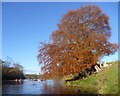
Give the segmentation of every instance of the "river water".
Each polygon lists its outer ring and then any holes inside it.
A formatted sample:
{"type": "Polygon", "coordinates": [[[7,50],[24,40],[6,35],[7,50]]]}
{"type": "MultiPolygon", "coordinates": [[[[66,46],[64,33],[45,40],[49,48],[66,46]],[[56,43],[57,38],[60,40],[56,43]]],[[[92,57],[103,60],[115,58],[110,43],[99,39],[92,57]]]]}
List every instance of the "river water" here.
{"type": "Polygon", "coordinates": [[[32,81],[28,80],[24,80],[23,82],[9,81],[3,81],[2,86],[2,94],[76,94],[78,93],[77,89],[74,88],[69,86],[66,86],[64,81],[60,80],[50,80],[42,81],[38,80],[40,81],[36,81],[30,80],[32,81]]]}

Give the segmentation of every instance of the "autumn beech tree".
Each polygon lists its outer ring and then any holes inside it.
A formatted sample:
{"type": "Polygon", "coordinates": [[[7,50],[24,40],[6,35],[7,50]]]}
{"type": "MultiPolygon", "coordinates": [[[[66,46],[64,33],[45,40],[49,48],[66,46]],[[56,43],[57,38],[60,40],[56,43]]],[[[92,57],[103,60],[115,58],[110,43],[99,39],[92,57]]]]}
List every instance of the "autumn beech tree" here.
{"type": "Polygon", "coordinates": [[[41,43],[41,45],[39,48],[39,53],[37,57],[41,66],[41,70],[42,68],[44,78],[49,78],[62,77],[70,74],[74,74],[78,73],[86,68],[91,67],[91,66],[96,64],[96,62],[100,60],[103,56],[109,56],[110,54],[114,54],[117,50],[118,49],[118,45],[113,43],[110,43],[109,39],[111,35],[111,30],[109,22],[109,17],[104,13],[102,11],[98,6],[93,5],[89,5],[87,6],[83,6],[78,9],[69,11],[62,17],[61,21],[57,26],[57,30],[52,33],[50,37],[50,43],[41,43]]]}

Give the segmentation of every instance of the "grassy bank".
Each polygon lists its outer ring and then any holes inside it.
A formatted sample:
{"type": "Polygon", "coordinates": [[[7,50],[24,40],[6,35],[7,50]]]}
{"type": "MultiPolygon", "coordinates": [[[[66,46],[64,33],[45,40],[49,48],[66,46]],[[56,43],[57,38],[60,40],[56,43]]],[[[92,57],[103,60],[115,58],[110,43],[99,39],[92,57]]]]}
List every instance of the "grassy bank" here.
{"type": "Polygon", "coordinates": [[[103,68],[99,73],[90,75],[88,78],[86,78],[79,80],[68,82],[67,85],[71,85],[77,88],[79,92],[80,91],[81,93],[94,94],[117,94],[118,92],[118,62],[112,62],[112,66],[111,66],[108,68],[103,68]]]}

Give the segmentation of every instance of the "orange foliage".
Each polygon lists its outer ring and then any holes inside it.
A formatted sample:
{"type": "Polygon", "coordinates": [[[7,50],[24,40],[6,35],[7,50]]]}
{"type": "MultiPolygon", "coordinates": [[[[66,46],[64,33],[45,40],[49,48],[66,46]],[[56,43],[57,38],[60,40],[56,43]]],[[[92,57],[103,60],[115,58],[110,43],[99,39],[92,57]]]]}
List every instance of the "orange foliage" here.
{"type": "Polygon", "coordinates": [[[113,44],[108,41],[110,36],[111,36],[111,29],[109,23],[109,17],[105,14],[104,14],[100,8],[94,5],[90,5],[86,6],[83,6],[80,8],[79,9],[70,11],[66,14],[63,17],[58,25],[58,29],[51,34],[51,43],[47,44],[43,43],[41,43],[41,47],[39,49],[38,59],[40,64],[41,64],[44,78],[49,78],[62,77],[66,75],[77,73],[78,73],[82,70],[95,64],[96,64],[97,61],[104,56],[106,56],[115,53],[117,50],[118,46],[117,44],[113,44]]]}

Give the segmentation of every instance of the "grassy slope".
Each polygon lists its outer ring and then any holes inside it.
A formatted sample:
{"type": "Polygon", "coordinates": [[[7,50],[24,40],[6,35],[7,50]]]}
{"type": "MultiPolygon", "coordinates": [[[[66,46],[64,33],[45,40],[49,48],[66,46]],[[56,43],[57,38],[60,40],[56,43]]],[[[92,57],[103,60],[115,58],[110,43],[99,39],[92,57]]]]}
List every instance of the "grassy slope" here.
{"type": "Polygon", "coordinates": [[[117,94],[118,92],[118,62],[114,62],[111,64],[113,65],[108,68],[103,68],[99,73],[95,74],[92,75],[87,78],[80,80],[69,82],[66,84],[71,85],[72,85],[76,87],[80,90],[81,93],[96,94],[117,94]]]}

